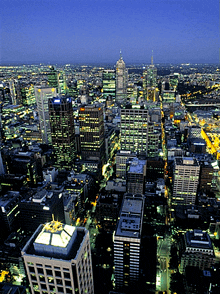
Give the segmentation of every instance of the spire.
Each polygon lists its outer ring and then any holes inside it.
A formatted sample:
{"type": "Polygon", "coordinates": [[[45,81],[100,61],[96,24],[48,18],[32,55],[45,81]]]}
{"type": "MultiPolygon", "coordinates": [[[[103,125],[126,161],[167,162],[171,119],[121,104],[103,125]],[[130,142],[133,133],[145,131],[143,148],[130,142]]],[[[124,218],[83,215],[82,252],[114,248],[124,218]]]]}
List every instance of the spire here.
{"type": "Polygon", "coordinates": [[[120,59],[122,59],[122,53],[120,48],[120,59]]]}
{"type": "Polygon", "coordinates": [[[151,63],[152,66],[153,64],[153,50],[152,50],[151,63]]]}

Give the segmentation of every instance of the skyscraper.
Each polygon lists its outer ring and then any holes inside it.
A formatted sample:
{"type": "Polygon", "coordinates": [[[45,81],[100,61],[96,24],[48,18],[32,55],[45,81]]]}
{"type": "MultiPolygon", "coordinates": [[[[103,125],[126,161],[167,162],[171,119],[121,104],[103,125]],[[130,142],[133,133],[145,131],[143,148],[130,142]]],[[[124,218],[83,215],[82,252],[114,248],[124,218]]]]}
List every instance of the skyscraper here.
{"type": "Polygon", "coordinates": [[[120,217],[117,224],[115,233],[114,238],[114,248],[115,284],[116,288],[125,288],[133,284],[138,281],[139,276],[140,254],[142,227],[144,208],[144,196],[139,194],[135,195],[131,194],[125,194],[123,200],[120,213],[120,217]]]}
{"type": "Polygon", "coordinates": [[[56,88],[58,94],[59,90],[58,78],[58,74],[55,68],[53,67],[55,66],[50,66],[49,68],[50,70],[48,74],[48,82],[50,87],[56,88]]]}
{"type": "Polygon", "coordinates": [[[156,96],[157,78],[157,68],[154,66],[153,61],[153,55],[152,53],[151,61],[151,65],[147,67],[147,68],[143,73],[143,85],[145,98],[148,100],[151,100],[156,101],[156,96]]]}
{"type": "Polygon", "coordinates": [[[54,220],[44,225],[40,225],[22,250],[22,256],[24,260],[32,294],[37,293],[77,293],[82,294],[86,293],[90,294],[94,294],[93,277],[89,233],[84,227],[76,227],[63,224],[54,220]]]}
{"type": "Polygon", "coordinates": [[[136,152],[140,154],[144,154],[147,155],[148,143],[148,111],[147,109],[137,108],[122,108],[121,111],[121,123],[120,127],[121,135],[121,150],[125,151],[129,151],[136,152]]]}
{"type": "Polygon", "coordinates": [[[195,203],[198,185],[199,183],[199,178],[200,166],[197,160],[191,157],[185,157],[181,158],[177,157],[174,162],[173,185],[173,195],[172,200],[174,204],[186,204],[184,205],[190,204],[194,205],[195,203]]]}
{"type": "Polygon", "coordinates": [[[56,162],[57,167],[71,169],[75,158],[76,149],[75,144],[74,119],[73,115],[72,102],[72,98],[62,97],[60,98],[52,98],[48,99],[49,107],[50,126],[51,130],[52,144],[54,151],[56,162]]]}
{"type": "Polygon", "coordinates": [[[103,109],[100,104],[89,105],[81,106],[79,109],[80,136],[80,144],[82,159],[87,160],[92,160],[104,162],[105,153],[104,140],[104,126],[103,109]]]}
{"type": "Polygon", "coordinates": [[[40,130],[42,138],[42,143],[47,144],[51,144],[51,134],[49,118],[48,99],[52,98],[57,96],[57,93],[56,88],[45,87],[41,87],[35,86],[35,94],[39,119],[40,130]]]}
{"type": "Polygon", "coordinates": [[[116,101],[120,103],[127,100],[127,79],[128,73],[124,62],[120,51],[120,57],[116,64],[116,101]]]}
{"type": "Polygon", "coordinates": [[[116,84],[115,77],[116,73],[115,70],[111,70],[107,69],[109,70],[105,70],[104,69],[102,78],[103,86],[103,97],[106,98],[109,96],[112,96],[110,97],[115,98],[116,92],[115,94],[116,88],[116,84]]]}

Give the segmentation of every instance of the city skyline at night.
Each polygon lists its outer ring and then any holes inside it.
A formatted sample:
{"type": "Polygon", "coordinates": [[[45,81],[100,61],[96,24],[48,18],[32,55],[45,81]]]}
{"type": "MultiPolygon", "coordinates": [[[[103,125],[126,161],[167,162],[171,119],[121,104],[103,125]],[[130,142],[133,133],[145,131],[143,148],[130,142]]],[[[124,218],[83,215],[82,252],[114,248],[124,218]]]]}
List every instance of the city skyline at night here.
{"type": "Polygon", "coordinates": [[[111,0],[103,1],[99,0],[93,1],[89,0],[75,1],[66,0],[61,2],[56,0],[50,1],[4,0],[2,4],[1,35],[1,45],[0,64],[33,63],[69,63],[73,64],[88,63],[115,63],[119,56],[120,48],[126,63],[150,63],[151,52],[153,48],[155,63],[219,63],[219,4],[212,0],[208,2],[203,0],[185,1],[166,0],[146,1],[140,0],[136,1],[128,0],[115,1],[111,0]]]}

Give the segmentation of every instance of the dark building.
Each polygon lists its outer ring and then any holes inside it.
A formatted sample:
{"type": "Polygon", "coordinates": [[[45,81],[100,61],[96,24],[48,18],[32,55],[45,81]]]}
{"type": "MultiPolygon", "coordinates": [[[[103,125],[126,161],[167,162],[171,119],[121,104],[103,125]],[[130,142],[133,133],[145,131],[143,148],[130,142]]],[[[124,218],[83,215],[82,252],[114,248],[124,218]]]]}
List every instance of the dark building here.
{"type": "Polygon", "coordinates": [[[145,181],[146,171],[146,160],[139,160],[136,158],[132,158],[132,159],[127,161],[127,177],[126,175],[127,181],[127,191],[128,193],[137,194],[143,194],[144,192],[145,181]]]}
{"type": "Polygon", "coordinates": [[[26,197],[23,198],[19,204],[19,208],[20,212],[19,217],[19,221],[22,229],[33,232],[42,222],[47,222],[51,220],[54,214],[54,218],[63,221],[64,219],[64,211],[63,204],[62,193],[57,193],[41,188],[34,194],[30,195],[26,194],[26,197]]]}
{"type": "Polygon", "coordinates": [[[162,158],[156,157],[154,158],[148,158],[147,161],[146,178],[154,181],[158,178],[163,178],[164,176],[164,160],[162,158]]]}
{"type": "Polygon", "coordinates": [[[100,104],[94,104],[92,105],[87,105],[80,107],[79,112],[80,134],[81,155],[83,160],[87,160],[100,161],[104,163],[105,154],[104,137],[104,128],[103,109],[100,104]]]}
{"type": "Polygon", "coordinates": [[[76,151],[75,137],[73,112],[72,105],[72,98],[63,97],[59,98],[56,98],[51,98],[48,100],[49,110],[50,123],[52,142],[56,162],[56,166],[59,168],[71,169],[74,162],[76,151]]]}
{"type": "Polygon", "coordinates": [[[205,192],[210,192],[212,189],[213,185],[214,169],[211,163],[206,161],[204,162],[200,162],[200,175],[199,186],[199,190],[201,190],[205,192]]]}
{"type": "Polygon", "coordinates": [[[115,228],[119,212],[118,198],[118,194],[105,194],[107,195],[100,194],[98,200],[97,199],[96,212],[96,218],[97,220],[105,231],[113,231],[115,228]]]}
{"type": "Polygon", "coordinates": [[[49,68],[50,70],[47,77],[48,77],[48,82],[50,87],[56,88],[57,92],[58,92],[58,75],[56,69],[55,70],[54,66],[50,66],[49,68]]]}
{"type": "Polygon", "coordinates": [[[0,213],[1,226],[1,230],[0,237],[5,236],[7,235],[14,230],[18,229],[18,223],[19,207],[19,203],[21,199],[21,196],[19,192],[13,191],[9,191],[8,193],[1,197],[0,198],[0,208],[1,206],[0,213]]]}

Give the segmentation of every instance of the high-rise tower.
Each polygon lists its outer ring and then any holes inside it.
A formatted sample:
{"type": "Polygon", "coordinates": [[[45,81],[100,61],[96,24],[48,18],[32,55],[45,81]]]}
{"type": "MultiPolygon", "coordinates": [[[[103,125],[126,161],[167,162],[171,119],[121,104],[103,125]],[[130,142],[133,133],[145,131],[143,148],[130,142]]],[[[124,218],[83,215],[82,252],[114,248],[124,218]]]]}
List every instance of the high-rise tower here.
{"type": "Polygon", "coordinates": [[[105,153],[104,144],[104,126],[103,109],[100,104],[89,105],[81,106],[79,110],[80,137],[80,144],[82,159],[87,160],[92,160],[104,162],[105,153]]]}
{"type": "Polygon", "coordinates": [[[57,93],[56,88],[45,87],[41,87],[35,86],[35,94],[37,105],[38,114],[39,118],[40,130],[42,138],[42,143],[47,144],[51,144],[51,134],[49,118],[48,101],[49,98],[57,97],[57,93]]]}
{"type": "Polygon", "coordinates": [[[157,78],[157,68],[154,66],[153,61],[153,53],[152,51],[151,62],[151,63],[143,73],[143,86],[145,98],[148,100],[151,100],[156,101],[156,96],[157,78]]]}
{"type": "Polygon", "coordinates": [[[53,221],[44,225],[40,225],[23,249],[22,253],[29,281],[31,293],[41,293],[66,293],[93,294],[94,292],[91,253],[89,237],[89,232],[83,227],[76,227],[63,224],[53,220],[53,221]]]}
{"type": "Polygon", "coordinates": [[[127,79],[128,73],[125,64],[122,57],[121,50],[120,53],[120,57],[116,64],[116,101],[120,103],[127,100],[127,79]]]}
{"type": "Polygon", "coordinates": [[[175,204],[182,205],[186,205],[190,204],[194,205],[196,200],[197,188],[198,188],[199,180],[200,166],[197,160],[191,157],[182,157],[184,158],[177,157],[174,162],[173,183],[173,193],[172,202],[175,204]]]}
{"type": "Polygon", "coordinates": [[[121,135],[121,150],[126,151],[137,152],[140,154],[147,154],[148,145],[148,111],[147,109],[135,108],[122,108],[121,111],[121,123],[120,127],[121,135]]]}
{"type": "Polygon", "coordinates": [[[116,75],[115,70],[105,70],[104,69],[102,78],[103,86],[103,97],[106,98],[109,96],[112,96],[110,97],[115,98],[116,92],[115,94],[116,89],[116,85],[115,76],[116,75]]]}
{"type": "Polygon", "coordinates": [[[48,82],[50,87],[56,88],[58,94],[59,91],[58,90],[59,86],[58,81],[58,74],[55,68],[53,67],[55,66],[50,66],[49,68],[50,70],[48,74],[48,82]]]}
{"type": "Polygon", "coordinates": [[[51,98],[48,100],[49,106],[50,125],[51,131],[52,143],[56,160],[56,163],[59,168],[63,168],[71,169],[75,156],[76,151],[75,142],[74,121],[72,105],[72,98],[63,97],[59,98],[56,98],[51,98]]]}
{"type": "Polygon", "coordinates": [[[141,239],[144,208],[144,196],[140,194],[133,195],[129,193],[130,194],[125,194],[121,208],[120,215],[117,225],[114,237],[114,252],[115,280],[115,284],[116,288],[125,288],[131,286],[137,282],[139,277],[140,263],[141,239]]]}

